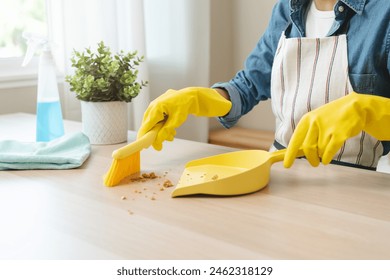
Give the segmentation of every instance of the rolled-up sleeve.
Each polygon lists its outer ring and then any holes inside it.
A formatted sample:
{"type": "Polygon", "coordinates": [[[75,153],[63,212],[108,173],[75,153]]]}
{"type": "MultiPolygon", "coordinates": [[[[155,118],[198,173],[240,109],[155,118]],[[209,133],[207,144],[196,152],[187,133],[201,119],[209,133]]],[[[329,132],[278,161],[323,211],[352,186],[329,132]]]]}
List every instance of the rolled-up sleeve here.
{"type": "Polygon", "coordinates": [[[228,114],[222,117],[218,117],[218,119],[222,125],[226,128],[230,128],[230,127],[234,126],[241,116],[241,99],[240,94],[237,90],[235,86],[234,86],[228,82],[224,82],[226,83],[218,83],[212,86],[214,88],[221,88],[225,89],[228,93],[231,101],[232,103],[232,107],[228,114]]]}

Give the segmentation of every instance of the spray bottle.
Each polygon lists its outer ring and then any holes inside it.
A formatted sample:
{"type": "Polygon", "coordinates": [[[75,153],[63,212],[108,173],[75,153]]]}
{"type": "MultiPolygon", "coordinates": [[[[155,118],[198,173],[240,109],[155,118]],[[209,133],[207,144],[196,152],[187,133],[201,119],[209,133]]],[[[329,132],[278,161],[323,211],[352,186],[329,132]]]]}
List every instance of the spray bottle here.
{"type": "Polygon", "coordinates": [[[49,42],[45,37],[24,33],[23,35],[27,40],[28,47],[22,66],[24,66],[28,64],[34,55],[36,51],[40,49],[41,53],[39,61],[37,94],[36,131],[36,142],[46,142],[55,139],[64,135],[64,130],[61,107],[57,82],[56,77],[56,69],[49,42]]]}

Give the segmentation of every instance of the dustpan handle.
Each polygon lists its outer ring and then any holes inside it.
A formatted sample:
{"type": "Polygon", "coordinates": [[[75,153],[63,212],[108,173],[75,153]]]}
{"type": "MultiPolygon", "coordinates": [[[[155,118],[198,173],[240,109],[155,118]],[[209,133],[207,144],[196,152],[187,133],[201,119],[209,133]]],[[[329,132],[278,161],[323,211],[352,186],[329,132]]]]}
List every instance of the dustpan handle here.
{"type": "MultiPolygon", "coordinates": [[[[287,149],[280,149],[282,150],[277,150],[273,152],[270,153],[270,157],[269,161],[272,163],[279,162],[279,161],[283,161],[285,156],[286,150],[287,149]]],[[[296,157],[303,157],[304,155],[304,154],[303,150],[299,149],[296,157]]]]}
{"type": "Polygon", "coordinates": [[[135,153],[147,148],[151,146],[156,138],[157,134],[163,126],[164,122],[159,122],[150,130],[142,136],[142,137],[131,143],[114,151],[112,155],[113,158],[117,159],[121,159],[129,156],[135,153]]]}

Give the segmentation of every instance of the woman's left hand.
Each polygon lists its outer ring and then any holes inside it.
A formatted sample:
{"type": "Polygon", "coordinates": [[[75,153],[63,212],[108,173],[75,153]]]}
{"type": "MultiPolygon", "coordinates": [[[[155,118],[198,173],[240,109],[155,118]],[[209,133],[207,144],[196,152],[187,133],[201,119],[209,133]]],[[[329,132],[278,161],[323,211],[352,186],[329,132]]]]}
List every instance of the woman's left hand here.
{"type": "Polygon", "coordinates": [[[334,156],[340,149],[345,141],[349,138],[358,135],[361,131],[365,131],[372,136],[380,140],[390,140],[390,99],[382,97],[365,94],[358,94],[353,92],[348,95],[324,105],[304,115],[298,124],[289,143],[284,160],[284,166],[287,168],[291,167],[298,153],[299,149],[303,150],[305,156],[312,166],[318,166],[321,161],[324,165],[330,163],[334,156]]]}

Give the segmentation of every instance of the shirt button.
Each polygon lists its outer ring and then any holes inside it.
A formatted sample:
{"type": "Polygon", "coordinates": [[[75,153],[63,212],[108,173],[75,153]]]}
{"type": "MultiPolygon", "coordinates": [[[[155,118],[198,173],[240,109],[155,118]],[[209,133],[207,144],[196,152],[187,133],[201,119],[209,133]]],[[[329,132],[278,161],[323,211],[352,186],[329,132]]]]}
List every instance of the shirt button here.
{"type": "Polygon", "coordinates": [[[338,8],[338,10],[340,13],[344,12],[345,9],[344,6],[340,5],[338,8]]]}

